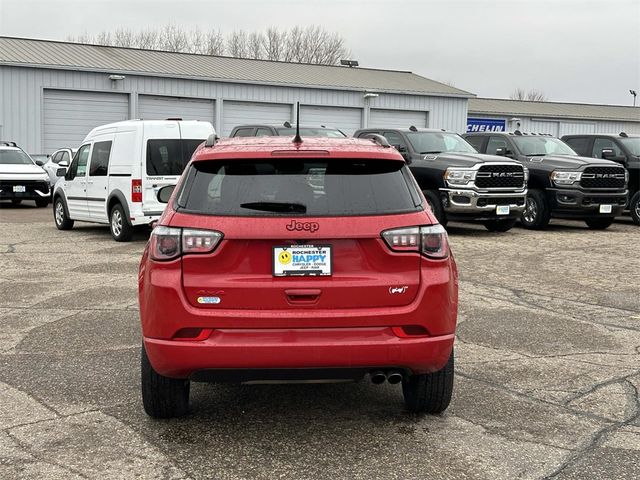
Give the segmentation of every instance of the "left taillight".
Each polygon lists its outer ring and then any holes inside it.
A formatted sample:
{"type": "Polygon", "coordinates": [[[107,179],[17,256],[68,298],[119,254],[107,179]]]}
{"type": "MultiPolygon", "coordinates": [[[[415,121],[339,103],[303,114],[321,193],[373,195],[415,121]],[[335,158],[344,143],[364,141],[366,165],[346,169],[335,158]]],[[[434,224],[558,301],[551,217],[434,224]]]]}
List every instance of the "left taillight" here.
{"type": "Polygon", "coordinates": [[[156,226],[152,232],[150,240],[150,254],[152,259],[162,261],[174,259],[184,254],[188,254],[207,253],[213,251],[222,238],[223,234],[217,231],[186,229],[162,226],[156,226]]]}
{"type": "Polygon", "coordinates": [[[142,202],[142,180],[140,179],[132,179],[131,182],[131,196],[132,202],[136,202],[137,203],[142,202]]]}
{"type": "Polygon", "coordinates": [[[439,259],[447,258],[449,254],[449,249],[447,233],[442,225],[437,224],[435,225],[419,226],[388,230],[382,232],[381,235],[385,242],[391,250],[402,252],[418,252],[430,258],[439,259]]]}

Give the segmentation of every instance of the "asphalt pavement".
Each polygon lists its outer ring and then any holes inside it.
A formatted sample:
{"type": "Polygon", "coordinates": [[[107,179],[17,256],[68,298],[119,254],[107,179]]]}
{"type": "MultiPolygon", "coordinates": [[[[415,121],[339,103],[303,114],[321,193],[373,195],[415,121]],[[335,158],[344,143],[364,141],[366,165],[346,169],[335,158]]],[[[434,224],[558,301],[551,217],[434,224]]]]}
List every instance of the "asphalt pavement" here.
{"type": "Polygon", "coordinates": [[[490,233],[479,227],[452,223],[449,235],[460,272],[460,314],[456,353],[456,380],[452,405],[442,416],[414,415],[404,410],[400,386],[370,384],[241,386],[192,384],[192,412],[187,418],[164,421],[152,420],[142,410],[139,387],[140,335],[136,296],[138,262],[149,232],[139,232],[131,243],[114,243],[106,227],[76,223],[74,230],[62,232],[55,229],[50,208],[38,209],[26,203],[20,206],[0,205],[0,479],[100,478],[199,479],[418,479],[638,479],[640,475],[640,228],[623,219],[605,231],[590,231],[581,222],[553,221],[548,231],[534,232],[517,228],[504,234],[490,233]]]}

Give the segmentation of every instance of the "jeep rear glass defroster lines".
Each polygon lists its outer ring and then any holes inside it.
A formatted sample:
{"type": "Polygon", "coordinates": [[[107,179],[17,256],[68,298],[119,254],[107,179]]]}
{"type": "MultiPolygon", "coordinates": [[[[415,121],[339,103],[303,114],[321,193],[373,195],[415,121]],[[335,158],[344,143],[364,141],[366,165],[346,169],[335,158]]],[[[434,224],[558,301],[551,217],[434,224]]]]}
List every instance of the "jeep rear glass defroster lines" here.
{"type": "Polygon", "coordinates": [[[406,174],[406,164],[396,161],[344,159],[289,159],[208,161],[195,162],[186,173],[188,180],[178,196],[181,212],[229,216],[343,216],[374,215],[415,212],[421,209],[415,185],[406,174]]]}

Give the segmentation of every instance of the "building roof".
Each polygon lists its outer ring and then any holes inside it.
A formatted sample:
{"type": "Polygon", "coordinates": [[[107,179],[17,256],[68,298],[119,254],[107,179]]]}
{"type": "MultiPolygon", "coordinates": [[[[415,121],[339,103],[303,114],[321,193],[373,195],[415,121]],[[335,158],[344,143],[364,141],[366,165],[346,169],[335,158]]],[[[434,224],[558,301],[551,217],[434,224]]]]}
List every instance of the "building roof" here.
{"type": "Polygon", "coordinates": [[[135,74],[241,83],[263,83],[277,85],[409,94],[463,97],[472,97],[473,94],[409,72],[350,67],[305,64],[236,58],[94,45],[55,41],[7,37],[0,37],[0,65],[107,72],[115,74],[135,74]]]}
{"type": "Polygon", "coordinates": [[[640,107],[573,103],[545,102],[484,98],[473,98],[469,100],[468,110],[470,114],[509,115],[515,116],[519,115],[544,118],[565,118],[633,122],[640,122],[640,107]]]}

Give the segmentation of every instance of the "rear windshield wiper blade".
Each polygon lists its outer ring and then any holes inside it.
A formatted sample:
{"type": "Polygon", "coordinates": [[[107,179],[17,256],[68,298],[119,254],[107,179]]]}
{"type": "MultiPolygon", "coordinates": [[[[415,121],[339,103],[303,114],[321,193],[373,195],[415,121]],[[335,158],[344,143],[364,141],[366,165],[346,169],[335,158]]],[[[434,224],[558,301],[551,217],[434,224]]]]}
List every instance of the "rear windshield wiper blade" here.
{"type": "Polygon", "coordinates": [[[425,152],[420,152],[420,154],[438,154],[443,152],[441,151],[423,151],[425,152]]]}
{"type": "Polygon", "coordinates": [[[242,208],[263,211],[292,213],[306,213],[307,209],[305,205],[299,203],[283,202],[250,202],[248,203],[244,203],[239,206],[242,208]]]}
{"type": "Polygon", "coordinates": [[[548,154],[546,153],[529,153],[531,154],[527,154],[527,156],[544,156],[548,154]]]}

